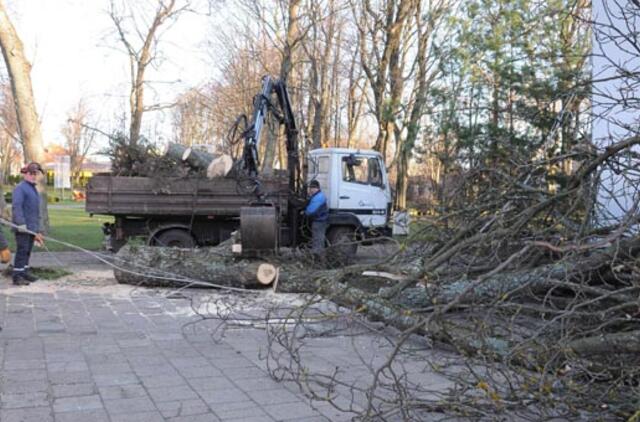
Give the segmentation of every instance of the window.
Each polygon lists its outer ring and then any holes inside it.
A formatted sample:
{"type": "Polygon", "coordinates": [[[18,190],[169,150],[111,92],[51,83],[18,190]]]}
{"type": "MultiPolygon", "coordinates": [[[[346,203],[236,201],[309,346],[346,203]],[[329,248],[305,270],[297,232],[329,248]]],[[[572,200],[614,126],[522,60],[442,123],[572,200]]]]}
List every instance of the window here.
{"type": "Polygon", "coordinates": [[[378,186],[382,186],[383,184],[382,174],[379,160],[375,157],[369,158],[361,157],[357,157],[354,155],[350,155],[342,158],[342,179],[347,182],[363,184],[369,184],[378,186]]]}
{"type": "Polygon", "coordinates": [[[325,156],[319,156],[321,157],[316,157],[309,160],[309,180],[313,179],[319,174],[327,174],[329,171],[329,163],[330,165],[329,157],[325,156]]]}
{"type": "Polygon", "coordinates": [[[370,184],[377,186],[383,186],[383,182],[382,173],[380,165],[380,161],[376,158],[368,158],[368,179],[370,184]]]}

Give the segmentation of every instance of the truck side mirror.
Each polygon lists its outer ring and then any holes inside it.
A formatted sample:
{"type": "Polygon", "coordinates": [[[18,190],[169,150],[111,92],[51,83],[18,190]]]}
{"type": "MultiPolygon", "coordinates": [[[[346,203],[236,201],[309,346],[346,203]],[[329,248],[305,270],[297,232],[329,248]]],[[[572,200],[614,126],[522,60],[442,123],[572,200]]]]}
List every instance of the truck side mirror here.
{"type": "Polygon", "coordinates": [[[354,154],[350,154],[347,158],[346,162],[348,166],[359,166],[361,163],[361,161],[356,158],[354,154]]]}

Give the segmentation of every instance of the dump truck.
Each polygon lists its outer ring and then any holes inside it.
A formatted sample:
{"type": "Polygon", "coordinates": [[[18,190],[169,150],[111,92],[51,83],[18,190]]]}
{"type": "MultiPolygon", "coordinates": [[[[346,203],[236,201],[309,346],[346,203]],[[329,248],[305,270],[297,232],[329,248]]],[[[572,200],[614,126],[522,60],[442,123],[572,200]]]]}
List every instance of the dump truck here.
{"type": "Polygon", "coordinates": [[[310,150],[302,167],[298,151],[298,133],[285,84],[280,80],[264,77],[261,91],[254,100],[254,111],[250,122],[243,134],[243,150],[229,175],[210,179],[201,177],[135,177],[100,174],[89,179],[86,190],[86,209],[87,213],[113,216],[115,221],[103,227],[110,249],[117,250],[132,237],[141,237],[150,245],[161,245],[187,248],[214,245],[230,237],[233,232],[239,232],[242,253],[253,254],[276,250],[280,247],[297,247],[310,241],[308,226],[303,212],[306,200],[306,181],[318,180],[327,198],[329,211],[327,239],[333,250],[349,259],[356,253],[358,241],[372,241],[391,234],[389,223],[392,202],[390,185],[382,157],[377,151],[337,148],[310,150]],[[273,113],[285,128],[287,157],[286,169],[267,176],[259,173],[260,164],[258,143],[267,112],[273,113]]]}

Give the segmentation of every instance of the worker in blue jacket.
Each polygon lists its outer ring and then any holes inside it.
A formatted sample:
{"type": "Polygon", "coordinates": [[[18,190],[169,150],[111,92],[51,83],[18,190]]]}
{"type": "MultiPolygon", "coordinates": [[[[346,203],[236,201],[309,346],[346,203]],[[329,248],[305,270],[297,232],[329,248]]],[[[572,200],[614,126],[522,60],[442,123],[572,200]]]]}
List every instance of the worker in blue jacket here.
{"type": "Polygon", "coordinates": [[[323,252],[325,244],[325,236],[328,218],[328,209],[326,197],[320,188],[320,184],[316,179],[309,182],[308,191],[310,196],[308,204],[305,209],[305,213],[311,222],[312,234],[312,252],[319,255],[323,252]]]}
{"type": "Polygon", "coordinates": [[[36,182],[39,173],[44,173],[40,164],[33,162],[20,169],[23,176],[23,181],[17,185],[12,194],[12,219],[15,226],[16,252],[14,262],[13,277],[12,277],[14,285],[26,285],[38,279],[29,272],[29,262],[33,246],[35,241],[42,242],[42,236],[40,233],[40,196],[36,188],[36,182]]]}

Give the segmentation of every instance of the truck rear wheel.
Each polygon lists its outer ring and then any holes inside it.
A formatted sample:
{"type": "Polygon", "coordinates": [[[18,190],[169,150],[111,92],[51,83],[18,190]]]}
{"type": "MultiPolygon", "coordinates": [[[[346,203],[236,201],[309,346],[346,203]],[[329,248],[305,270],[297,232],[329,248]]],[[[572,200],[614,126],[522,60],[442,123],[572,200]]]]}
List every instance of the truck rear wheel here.
{"type": "Polygon", "coordinates": [[[170,247],[187,248],[191,248],[195,247],[195,241],[193,237],[186,230],[178,229],[169,229],[155,236],[153,243],[154,246],[163,246],[170,247]]]}
{"type": "Polygon", "coordinates": [[[328,229],[327,236],[328,247],[326,251],[326,255],[329,266],[341,266],[350,264],[354,260],[358,247],[355,229],[350,226],[335,226],[328,229]]]}

